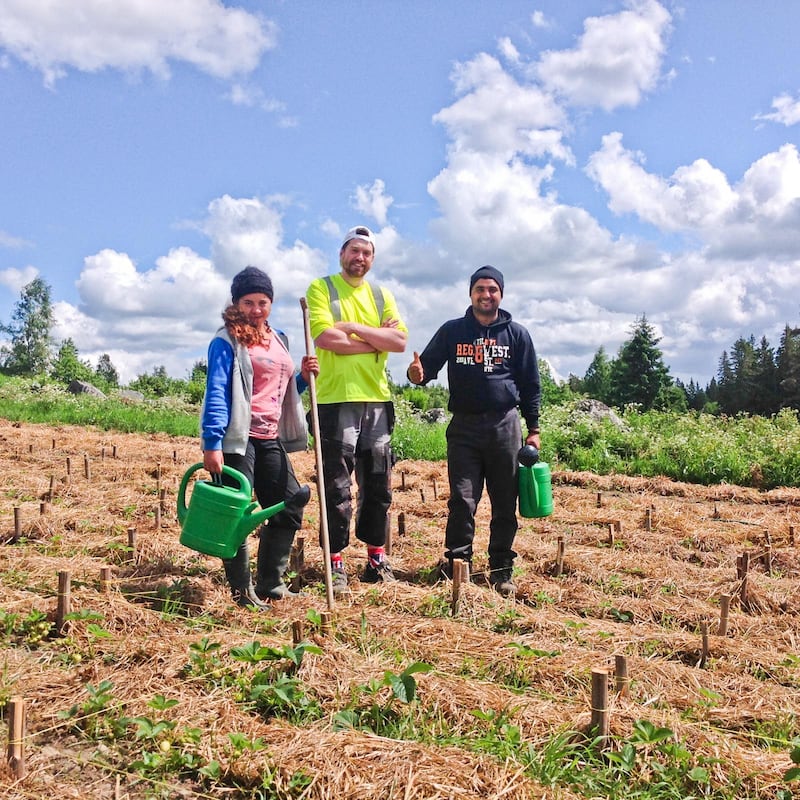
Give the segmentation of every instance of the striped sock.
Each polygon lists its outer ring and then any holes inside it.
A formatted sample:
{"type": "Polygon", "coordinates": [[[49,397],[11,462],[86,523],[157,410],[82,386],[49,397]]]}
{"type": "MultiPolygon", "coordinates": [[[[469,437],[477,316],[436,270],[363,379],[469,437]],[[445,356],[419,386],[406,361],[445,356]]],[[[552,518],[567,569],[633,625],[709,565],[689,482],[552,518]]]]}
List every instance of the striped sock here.
{"type": "Polygon", "coordinates": [[[385,551],[384,547],[374,547],[368,546],[367,550],[368,552],[368,559],[371,566],[376,567],[385,560],[385,551]]]}
{"type": "Polygon", "coordinates": [[[331,554],[330,560],[331,562],[331,568],[334,570],[343,570],[343,558],[341,553],[331,554]]]}

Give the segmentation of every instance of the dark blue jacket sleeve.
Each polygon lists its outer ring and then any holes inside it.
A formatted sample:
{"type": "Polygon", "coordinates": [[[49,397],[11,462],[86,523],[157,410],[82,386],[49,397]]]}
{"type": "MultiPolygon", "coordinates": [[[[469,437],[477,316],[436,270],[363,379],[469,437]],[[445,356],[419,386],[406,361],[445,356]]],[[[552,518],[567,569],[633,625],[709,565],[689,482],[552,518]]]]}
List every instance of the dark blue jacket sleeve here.
{"type": "Polygon", "coordinates": [[[523,326],[515,324],[517,337],[517,343],[514,350],[517,355],[514,366],[514,378],[520,398],[519,405],[520,411],[529,429],[538,426],[541,396],[541,388],[537,357],[533,343],[529,333],[523,326]]]}
{"type": "Polygon", "coordinates": [[[437,377],[442,368],[447,361],[449,356],[448,347],[448,339],[446,330],[447,324],[441,326],[420,355],[420,360],[423,366],[424,380],[422,385],[426,385],[437,377]]]}
{"type": "Polygon", "coordinates": [[[229,424],[232,398],[231,380],[234,355],[232,347],[223,339],[216,337],[210,343],[208,351],[208,365],[205,398],[201,423],[202,450],[222,450],[222,442],[229,424]]]}

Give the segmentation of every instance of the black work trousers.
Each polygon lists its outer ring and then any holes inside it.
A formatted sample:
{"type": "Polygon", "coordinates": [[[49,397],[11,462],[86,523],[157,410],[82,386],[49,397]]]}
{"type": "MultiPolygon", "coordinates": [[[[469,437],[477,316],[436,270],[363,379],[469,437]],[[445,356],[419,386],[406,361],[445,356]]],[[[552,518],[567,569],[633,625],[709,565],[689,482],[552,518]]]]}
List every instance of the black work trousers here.
{"type": "Polygon", "coordinates": [[[518,526],[516,511],[518,492],[518,465],[517,456],[522,440],[520,420],[515,407],[506,412],[488,412],[481,414],[455,413],[447,428],[447,450],[450,496],[448,503],[449,513],[446,530],[446,558],[472,560],[475,531],[475,513],[485,485],[491,505],[490,535],[488,548],[490,569],[510,567],[516,555],[512,548],[518,526]]]}
{"type": "Polygon", "coordinates": [[[379,547],[385,545],[388,511],[392,500],[391,483],[392,457],[390,439],[394,423],[394,409],[391,402],[344,402],[319,405],[319,423],[323,461],[330,553],[339,553],[348,545],[352,513],[352,477],[354,473],[358,489],[355,529],[356,538],[370,546],[379,547]]]}

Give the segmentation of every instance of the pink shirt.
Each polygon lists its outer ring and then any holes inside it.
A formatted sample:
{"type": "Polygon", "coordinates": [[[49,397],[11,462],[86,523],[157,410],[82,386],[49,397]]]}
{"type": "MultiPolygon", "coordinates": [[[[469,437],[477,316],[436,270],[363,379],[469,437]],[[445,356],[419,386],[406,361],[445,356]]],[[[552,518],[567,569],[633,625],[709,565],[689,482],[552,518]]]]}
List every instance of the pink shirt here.
{"type": "Polygon", "coordinates": [[[250,436],[261,439],[273,439],[278,437],[278,421],[280,417],[282,405],[288,383],[294,376],[294,365],[290,355],[274,333],[269,348],[260,344],[248,348],[254,371],[253,382],[253,393],[251,405],[251,421],[250,436]]]}

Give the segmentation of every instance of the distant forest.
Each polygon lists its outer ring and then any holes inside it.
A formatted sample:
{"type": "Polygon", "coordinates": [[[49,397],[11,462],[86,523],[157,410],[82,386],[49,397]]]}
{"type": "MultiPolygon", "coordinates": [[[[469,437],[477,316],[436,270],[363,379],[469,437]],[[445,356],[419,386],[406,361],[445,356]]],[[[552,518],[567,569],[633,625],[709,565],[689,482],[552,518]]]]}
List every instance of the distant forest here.
{"type": "Polygon", "coordinates": [[[587,395],[616,408],[637,403],[643,410],[652,409],[695,410],[713,414],[735,415],[741,413],[770,416],[785,408],[800,410],[800,327],[785,326],[776,350],[763,335],[758,344],[754,336],[738,339],[720,358],[716,377],[704,388],[692,381],[686,385],[670,376],[658,344],[660,340],[643,314],[633,325],[630,338],[620,348],[616,358],[610,358],[601,345],[582,379],[571,374],[567,383],[572,392],[587,395]]]}

